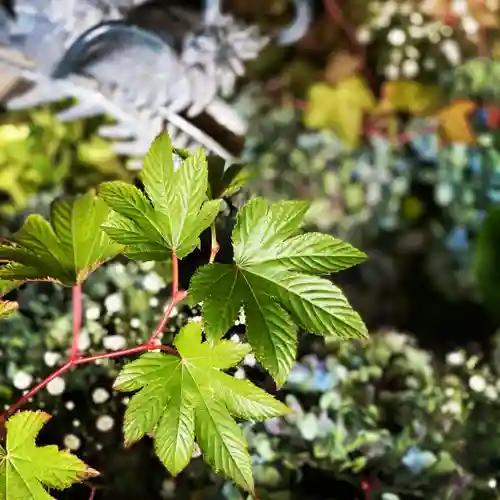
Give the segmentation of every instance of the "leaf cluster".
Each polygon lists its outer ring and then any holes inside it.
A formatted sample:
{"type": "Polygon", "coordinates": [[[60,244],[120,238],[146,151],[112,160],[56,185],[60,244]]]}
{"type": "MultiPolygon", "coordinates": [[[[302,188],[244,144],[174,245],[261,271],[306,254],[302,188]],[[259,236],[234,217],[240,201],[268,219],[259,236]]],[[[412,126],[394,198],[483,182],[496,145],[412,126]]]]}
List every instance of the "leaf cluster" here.
{"type": "MultiPolygon", "coordinates": [[[[303,232],[300,228],[309,205],[298,200],[269,204],[263,198],[253,198],[241,209],[232,234],[233,263],[210,263],[196,272],[187,291],[190,302],[202,304],[202,323],[189,323],[175,339],[176,355],[152,351],[125,366],[117,378],[115,388],[121,391],[139,391],[131,398],[124,420],[125,442],[130,445],[148,434],[153,437],[156,454],[172,474],[176,475],[189,463],[197,443],[205,460],[216,470],[226,474],[247,491],[254,492],[251,464],[246,442],[234,418],[260,420],[288,413],[287,407],[248,381],[237,379],[223,372],[237,365],[251,351],[280,387],[285,382],[296,357],[298,330],[344,339],[366,337],[366,328],[341,291],[325,276],[363,261],[365,255],[348,244],[329,235],[303,232]],[[237,344],[224,338],[234,323],[242,307],[247,319],[247,344],[237,344]]],[[[242,165],[225,166],[219,158],[207,157],[201,149],[193,154],[174,150],[167,134],[160,134],[152,144],[141,173],[144,190],[118,180],[100,184],[97,194],[92,191],[78,198],[56,200],[52,205],[50,222],[37,215],[30,215],[9,243],[0,245],[0,286],[0,293],[31,280],[50,280],[66,286],[80,286],[91,272],[108,260],[122,254],[136,260],[163,261],[183,259],[200,245],[200,234],[210,226],[215,234],[214,222],[221,208],[222,199],[239,189],[248,175],[242,165]],[[181,155],[182,163],[177,169],[173,153],[181,155]]],[[[13,418],[29,419],[32,413],[26,412],[8,420],[7,450],[16,440],[33,440],[35,433],[27,424],[24,429],[11,423],[13,418]]],[[[35,468],[31,470],[16,469],[26,484],[36,480],[49,486],[57,483],[35,468]]],[[[0,303],[0,314],[6,314],[16,306],[4,301],[0,303]]],[[[81,477],[74,474],[56,484],[63,486],[81,477]]],[[[8,449],[2,463],[12,476],[8,449]]],[[[26,498],[48,498],[31,493],[26,498]]]]}

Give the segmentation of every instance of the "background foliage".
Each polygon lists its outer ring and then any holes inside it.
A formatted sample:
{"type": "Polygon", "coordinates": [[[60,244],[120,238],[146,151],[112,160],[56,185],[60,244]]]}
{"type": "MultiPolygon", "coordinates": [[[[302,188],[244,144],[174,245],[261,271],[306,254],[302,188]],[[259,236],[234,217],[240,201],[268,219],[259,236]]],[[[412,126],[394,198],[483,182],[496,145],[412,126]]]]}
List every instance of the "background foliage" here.
{"type": "MultiPolygon", "coordinates": [[[[318,15],[309,33],[293,50],[270,47],[250,66],[234,105],[251,120],[244,153],[253,166],[252,190],[271,200],[301,198],[312,200],[309,225],[348,239],[368,252],[371,260],[359,270],[343,272],[338,278],[372,330],[371,343],[321,344],[315,340],[301,340],[299,361],[280,396],[297,411],[292,417],[246,427],[261,497],[275,500],[368,498],[388,500],[461,498],[475,500],[498,498],[498,336],[498,250],[499,246],[498,181],[498,17],[468,1],[468,15],[446,12],[446,2],[363,2],[345,10],[344,17],[355,36],[355,45],[327,11],[318,15]],[[312,127],[306,117],[316,90],[325,91],[324,108],[339,106],[339,85],[345,93],[372,120],[367,126],[340,113],[337,122],[325,121],[312,127]],[[482,32],[486,39],[486,54],[480,46],[482,32]],[[325,485],[327,494],[320,494],[317,484],[325,485]],[[436,96],[436,84],[444,90],[436,96]]],[[[105,473],[98,483],[97,498],[209,498],[241,500],[242,494],[213,474],[197,458],[175,482],[154,459],[150,444],[143,442],[126,451],[116,445],[121,441],[120,424],[128,398],[110,389],[121,362],[106,361],[96,366],[84,367],[59,380],[32,403],[56,415],[42,432],[42,443],[56,442],[73,450],[105,473]]],[[[50,109],[26,114],[3,114],[0,135],[1,236],[7,236],[31,210],[47,214],[49,202],[62,191],[80,191],[103,180],[129,177],[104,143],[93,137],[94,123],[63,125],[53,120],[50,109]]],[[[93,274],[85,291],[86,318],[82,341],[93,352],[144,342],[161,313],[159,304],[168,298],[169,267],[117,261],[93,274]]],[[[7,405],[27,387],[50,372],[68,344],[71,333],[68,297],[51,284],[39,283],[12,294],[20,300],[20,313],[0,323],[0,398],[7,405]]],[[[278,25],[287,14],[285,2],[235,2],[231,9],[265,26],[278,25]]],[[[271,389],[272,383],[249,356],[235,372],[271,389]]],[[[172,330],[177,330],[200,311],[186,307],[177,312],[172,330]]],[[[192,273],[198,255],[184,263],[186,275],[192,273]]],[[[88,488],[75,489],[72,498],[88,498],[88,488]]],[[[234,328],[235,340],[244,329],[244,317],[234,328]]],[[[232,198],[236,206],[246,194],[232,198]]],[[[231,225],[230,215],[222,223],[231,225]]]]}

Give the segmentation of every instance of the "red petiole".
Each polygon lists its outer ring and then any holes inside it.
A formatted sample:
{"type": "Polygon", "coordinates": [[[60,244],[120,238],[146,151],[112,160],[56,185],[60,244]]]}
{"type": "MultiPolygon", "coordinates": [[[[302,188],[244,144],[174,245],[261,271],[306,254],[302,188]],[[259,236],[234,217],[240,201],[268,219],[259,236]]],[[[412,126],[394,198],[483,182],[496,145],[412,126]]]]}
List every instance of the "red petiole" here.
{"type": "Polygon", "coordinates": [[[175,306],[183,300],[187,295],[186,291],[178,289],[179,285],[178,258],[173,252],[172,259],[172,298],[156,329],[148,341],[138,346],[130,348],[88,356],[79,355],[78,347],[82,322],[83,310],[82,300],[83,296],[81,284],[74,285],[72,289],[72,300],[73,322],[72,343],[68,361],[41,381],[7,409],[0,417],[0,427],[8,417],[14,413],[41,390],[45,388],[52,380],[68,371],[75,366],[92,363],[98,360],[116,358],[135,354],[148,351],[159,350],[178,356],[177,350],[169,346],[158,345],[157,340],[162,333],[166,325],[175,306]]]}

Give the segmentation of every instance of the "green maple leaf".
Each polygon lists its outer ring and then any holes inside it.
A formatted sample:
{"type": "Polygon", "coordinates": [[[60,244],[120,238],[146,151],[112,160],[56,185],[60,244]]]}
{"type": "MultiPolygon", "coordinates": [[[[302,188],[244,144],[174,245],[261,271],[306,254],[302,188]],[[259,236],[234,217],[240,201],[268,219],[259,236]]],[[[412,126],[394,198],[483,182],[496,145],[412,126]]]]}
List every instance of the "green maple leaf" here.
{"type": "Polygon", "coordinates": [[[147,353],[137,360],[125,366],[118,376],[114,388],[121,391],[141,390],[129,401],[124,419],[125,443],[133,443],[148,433],[153,433],[156,453],[172,475],[177,475],[190,461],[194,451],[195,437],[204,458],[216,471],[221,471],[250,492],[254,490],[251,462],[241,430],[231,415],[247,419],[262,420],[290,412],[287,407],[248,381],[233,378],[222,371],[236,365],[250,350],[249,346],[228,341],[223,341],[214,347],[202,341],[201,323],[191,322],[182,329],[176,338],[175,344],[179,352],[179,357],[160,353],[147,353]]]}
{"type": "Polygon", "coordinates": [[[122,246],[115,243],[99,228],[110,212],[107,206],[92,190],[83,195],[75,198],[58,198],[51,205],[51,218],[50,223],[40,215],[34,214],[28,216],[20,230],[11,237],[12,243],[0,245],[0,262],[7,262],[0,270],[0,279],[15,281],[50,280],[69,286],[83,282],[90,273],[106,261],[114,257],[122,251],[122,246]]]}
{"type": "Polygon", "coordinates": [[[64,489],[68,488],[73,484],[100,474],[67,451],[61,451],[54,445],[40,447],[36,446],[35,440],[43,425],[51,418],[48,414],[41,412],[24,411],[16,414],[8,419],[5,425],[7,432],[5,448],[0,445],[0,500],[54,500],[44,488],[64,489]]]}
{"type": "Polygon", "coordinates": [[[133,185],[117,181],[102,183],[98,192],[113,211],[103,227],[107,234],[117,242],[126,246],[128,255],[133,258],[143,260],[167,260],[173,251],[180,260],[193,251],[200,244],[199,237],[202,232],[211,225],[220,210],[220,200],[206,201],[208,169],[205,153],[201,150],[183,160],[180,168],[175,172],[171,141],[167,134],[163,133],[156,138],[145,158],[142,173],[142,179],[147,195],[133,185]]]}
{"type": "Polygon", "coordinates": [[[312,333],[347,338],[366,337],[366,328],[360,317],[352,308],[339,288],[320,276],[343,269],[363,261],[366,256],[350,245],[332,236],[318,233],[298,234],[309,204],[299,201],[287,201],[275,203],[269,207],[263,198],[255,198],[247,203],[240,212],[233,232],[234,264],[210,264],[199,269],[191,281],[189,295],[193,303],[203,302],[203,315],[206,335],[210,342],[216,343],[234,323],[243,304],[247,321],[247,338],[258,360],[273,376],[279,387],[284,383],[296,357],[297,335],[295,324],[312,333]]]}

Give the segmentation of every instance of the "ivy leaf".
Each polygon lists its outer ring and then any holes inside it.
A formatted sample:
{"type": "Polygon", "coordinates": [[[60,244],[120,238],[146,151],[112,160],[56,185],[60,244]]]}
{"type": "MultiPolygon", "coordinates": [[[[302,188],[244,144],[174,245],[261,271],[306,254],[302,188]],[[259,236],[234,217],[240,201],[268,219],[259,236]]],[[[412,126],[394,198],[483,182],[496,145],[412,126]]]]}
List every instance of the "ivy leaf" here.
{"type": "Polygon", "coordinates": [[[127,255],[140,260],[167,260],[173,251],[181,260],[200,245],[199,235],[211,225],[220,210],[220,200],[206,201],[208,177],[207,161],[204,152],[200,150],[184,159],[178,171],[174,169],[173,150],[169,136],[164,133],[156,138],[145,158],[142,176],[146,194],[134,186],[120,181],[107,182],[100,185],[99,194],[113,211],[103,226],[108,235],[118,243],[125,245],[127,255]]]}
{"type": "Polygon", "coordinates": [[[88,466],[75,456],[66,451],[59,451],[56,445],[37,447],[35,440],[43,425],[51,418],[48,414],[41,412],[24,411],[16,414],[8,419],[5,425],[7,431],[7,435],[5,448],[0,445],[0,500],[45,500],[54,499],[44,488],[64,489],[68,488],[74,483],[80,482],[87,478],[99,476],[98,472],[88,466]]]}
{"type": "Polygon", "coordinates": [[[50,223],[40,215],[34,214],[28,216],[20,230],[12,236],[12,243],[0,245],[0,261],[7,262],[0,270],[0,279],[24,282],[32,280],[50,280],[69,286],[83,282],[91,272],[108,260],[122,252],[122,246],[116,244],[99,228],[108,215],[109,210],[106,204],[91,190],[84,195],[74,198],[58,198],[51,204],[51,219],[50,223]]]}
{"type": "Polygon", "coordinates": [[[229,341],[222,341],[214,347],[202,341],[201,323],[191,322],[182,329],[176,338],[175,342],[180,357],[158,353],[147,353],[137,360],[125,366],[116,379],[114,388],[121,391],[141,390],[129,401],[124,420],[125,441],[129,443],[135,442],[148,433],[153,433],[156,453],[169,471],[174,476],[184,469],[191,459],[194,450],[195,436],[206,461],[217,471],[221,471],[251,493],[254,488],[249,454],[241,430],[232,417],[261,420],[289,413],[289,409],[264,391],[247,381],[235,379],[221,371],[236,365],[249,351],[249,347],[229,341]]]}
{"type": "Polygon", "coordinates": [[[308,207],[307,203],[296,201],[276,202],[269,207],[263,198],[255,198],[246,204],[240,212],[233,232],[234,264],[210,264],[199,269],[192,279],[189,293],[192,303],[203,302],[203,313],[206,335],[210,342],[216,343],[234,323],[242,303],[247,320],[247,338],[258,360],[273,376],[279,387],[284,383],[296,356],[297,336],[295,324],[312,333],[336,336],[342,338],[361,338],[367,335],[366,327],[359,316],[352,308],[339,288],[319,275],[338,271],[363,261],[366,256],[347,243],[331,236],[317,233],[297,234],[308,207]]]}

